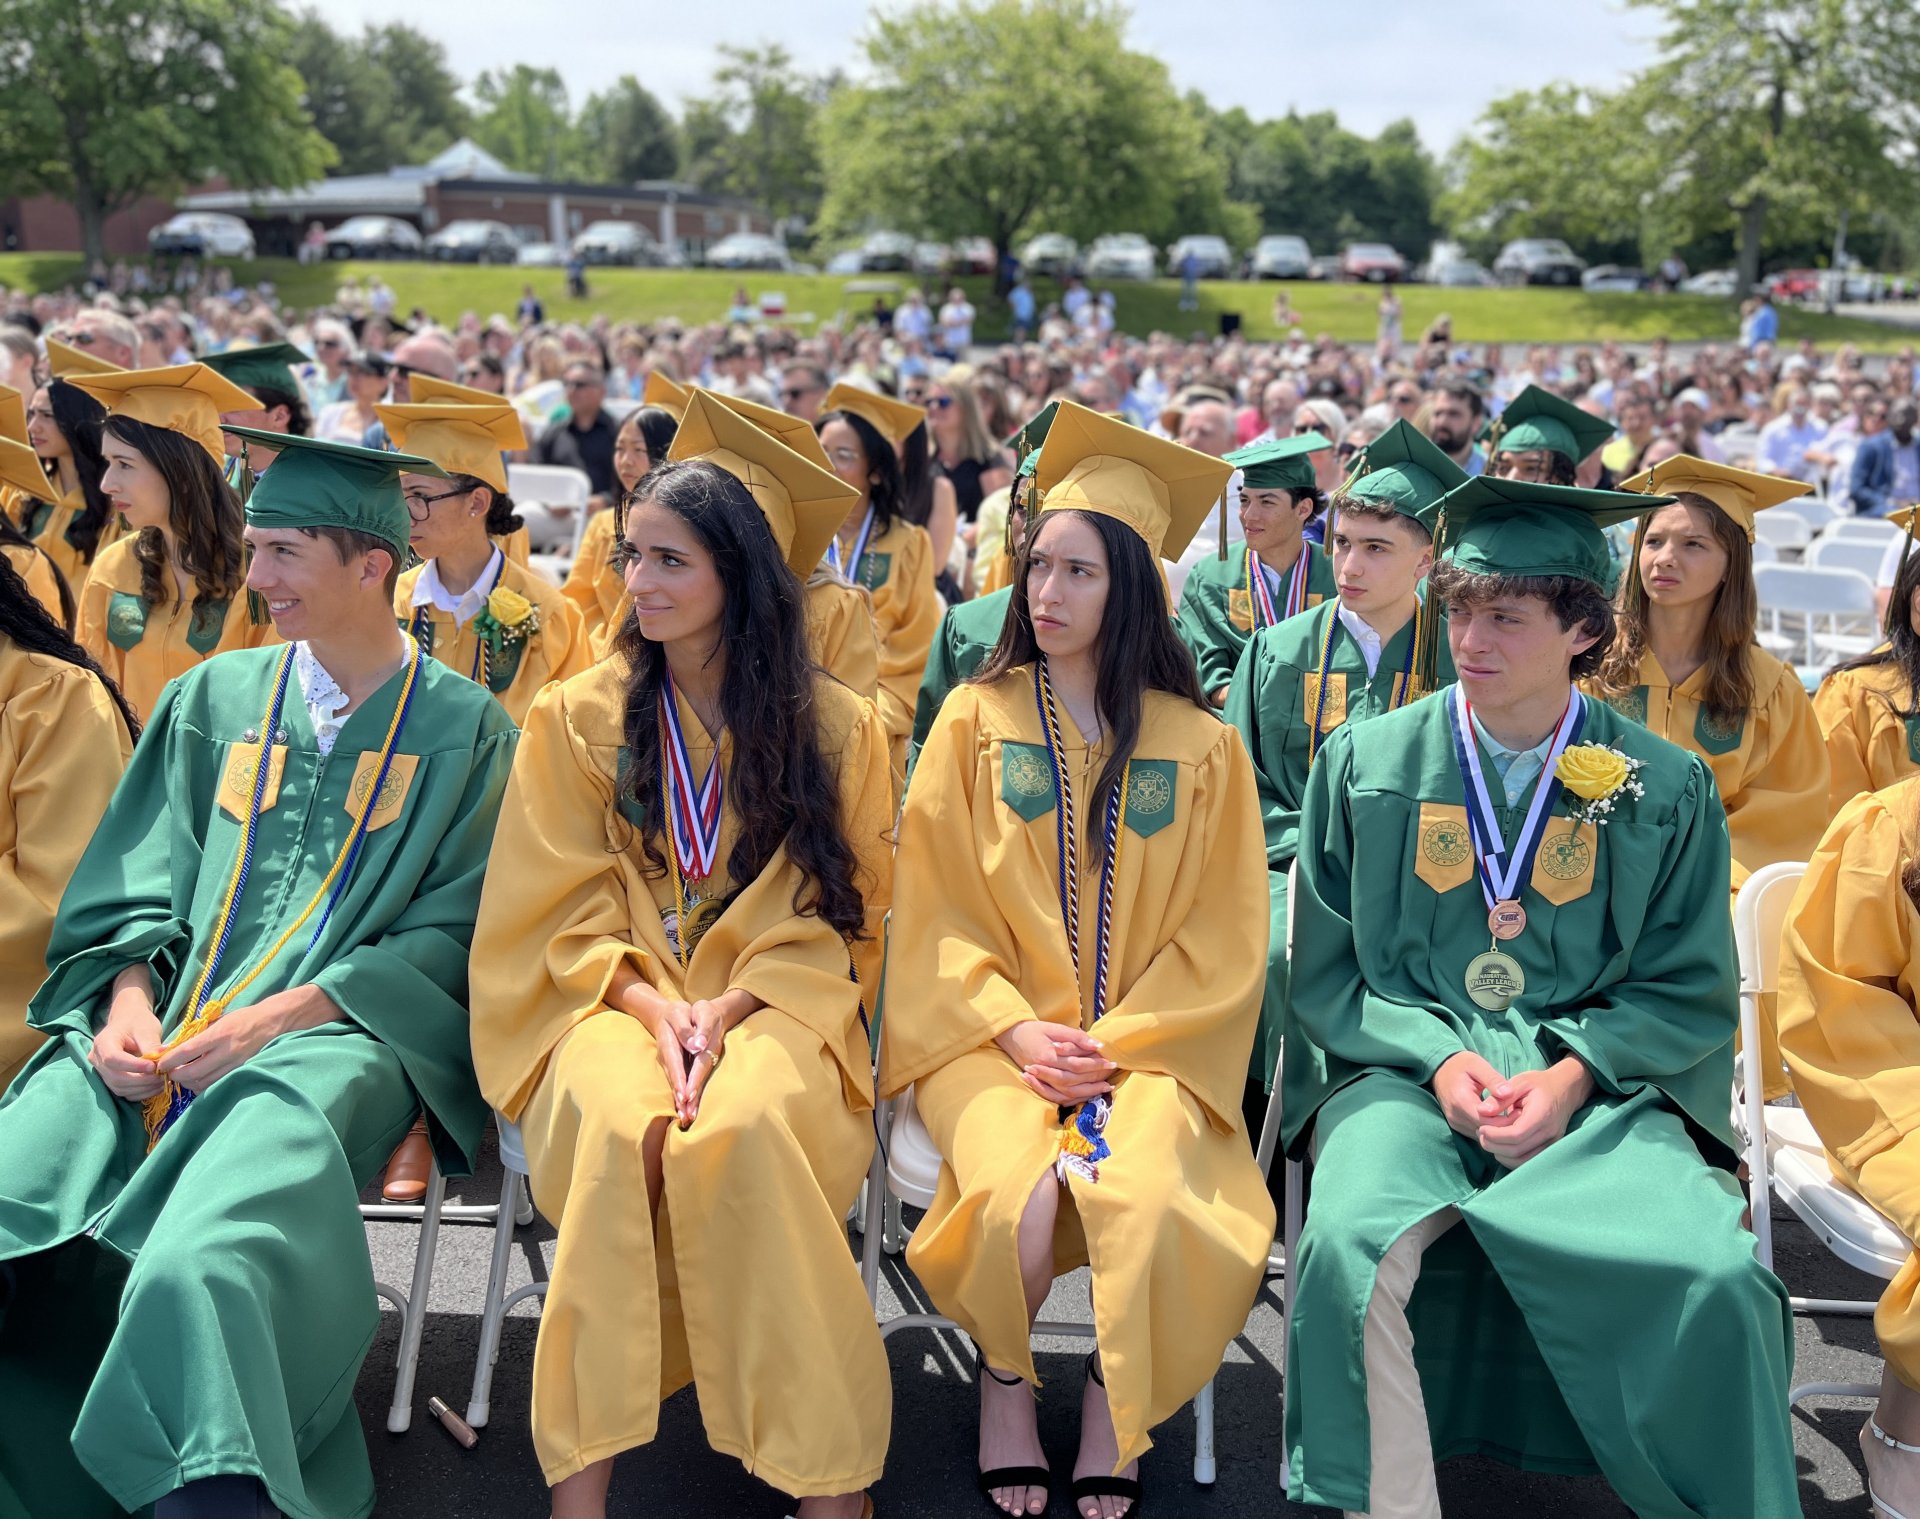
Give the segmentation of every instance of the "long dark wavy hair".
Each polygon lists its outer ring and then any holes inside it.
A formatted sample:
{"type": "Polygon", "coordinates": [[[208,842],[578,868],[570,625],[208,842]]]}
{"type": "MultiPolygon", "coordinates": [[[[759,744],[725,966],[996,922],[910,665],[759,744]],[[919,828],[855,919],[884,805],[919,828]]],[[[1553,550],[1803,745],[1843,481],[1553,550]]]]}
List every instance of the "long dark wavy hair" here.
{"type": "Polygon", "coordinates": [[[814,425],[817,434],[830,422],[837,420],[848,424],[856,434],[868,461],[869,477],[869,501],[875,512],[875,536],[884,533],[896,519],[907,515],[907,501],[901,461],[892,444],[865,418],[846,411],[834,411],[822,415],[814,425]]]}
{"type": "MultiPolygon", "coordinates": [[[[170,521],[178,562],[195,583],[194,605],[228,602],[243,589],[246,573],[243,512],[239,500],[206,450],[182,434],[117,414],[106,419],[105,431],[138,450],[163,477],[170,495],[170,521]]],[[[172,597],[172,580],[165,541],[158,528],[146,528],[136,538],[134,554],[141,571],[141,601],[150,609],[166,603],[172,597]]]]}
{"type": "Polygon", "coordinates": [[[1909,551],[1899,570],[1890,595],[1886,646],[1877,648],[1837,665],[1828,674],[1891,665],[1900,672],[1906,687],[1905,704],[1893,703],[1896,715],[1905,720],[1920,716],[1920,634],[1916,634],[1910,612],[1915,591],[1920,588],[1920,551],[1909,551]]]}
{"type": "Polygon", "coordinates": [[[76,623],[76,608],[72,589],[56,562],[4,514],[0,512],[0,549],[24,548],[37,556],[45,558],[54,580],[61,605],[61,620],[66,632],[71,633],[76,623]]]}
{"type": "Polygon", "coordinates": [[[112,517],[112,504],[99,485],[106,465],[100,447],[106,408],[78,387],[56,379],[47,388],[54,424],[67,443],[85,503],[68,527],[65,535],[87,565],[93,563],[100,540],[112,517]]]}
{"type": "MultiPolygon", "coordinates": [[[[1708,497],[1682,490],[1673,499],[1703,517],[1728,559],[1725,577],[1715,593],[1704,637],[1706,678],[1703,705],[1717,723],[1732,724],[1752,706],[1754,691],[1748,653],[1754,646],[1758,612],[1751,545],[1743,529],[1708,497]]],[[[1599,694],[1610,699],[1623,696],[1640,685],[1640,667],[1648,639],[1648,603],[1639,563],[1652,513],[1641,518],[1634,536],[1631,562],[1625,567],[1616,599],[1618,634],[1601,663],[1595,683],[1599,694]]]]}
{"type": "Polygon", "coordinates": [[[139,738],[141,723],[114,682],[69,632],[54,621],[4,555],[0,553],[0,637],[27,652],[58,659],[85,670],[101,683],[119,712],[131,740],[139,738]]]}
{"type": "MultiPolygon", "coordinates": [[[[629,506],[656,503],[684,521],[709,553],[726,592],[720,641],[725,660],[719,703],[723,724],[732,737],[732,760],[725,778],[725,798],[742,828],[726,867],[737,888],[756,879],[783,843],[802,877],[793,902],[795,913],[816,915],[850,938],[863,933],[864,907],[856,854],[844,831],[838,785],[822,751],[813,695],[818,669],[811,657],[802,587],[780,553],[760,509],[737,478],[709,462],[667,463],[645,476],[629,497],[629,506]]],[[[623,724],[629,764],[621,791],[645,811],[641,843],[652,876],[665,874],[665,820],[661,815],[660,692],[667,665],[663,646],[646,638],[630,617],[614,647],[630,663],[623,724]]],[[[613,562],[624,572],[628,552],[622,539],[613,562]]]]}
{"type": "MultiPolygon", "coordinates": [[[[1032,627],[1027,574],[1035,543],[1049,524],[1070,515],[1091,524],[1102,540],[1108,560],[1109,584],[1097,642],[1096,699],[1112,745],[1092,792],[1090,818],[1101,817],[1132,756],[1141,724],[1145,692],[1164,691],[1211,715],[1213,710],[1202,693],[1193,657],[1175,633],[1167,602],[1166,586],[1151,551],[1135,531],[1105,514],[1060,508],[1032,517],[1014,562],[1011,605],[997,644],[971,681],[991,685],[1041,657],[1032,627]]],[[[1097,859],[1105,848],[1097,830],[1090,829],[1097,859]]]]}

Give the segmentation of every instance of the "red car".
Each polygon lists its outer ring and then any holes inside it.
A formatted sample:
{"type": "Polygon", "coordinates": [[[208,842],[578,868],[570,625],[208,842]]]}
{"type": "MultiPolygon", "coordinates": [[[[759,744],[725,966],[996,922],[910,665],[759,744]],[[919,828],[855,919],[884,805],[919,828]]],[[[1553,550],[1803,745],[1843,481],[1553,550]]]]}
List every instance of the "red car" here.
{"type": "Polygon", "coordinates": [[[1346,279],[1382,283],[1390,283],[1405,279],[1407,262],[1396,250],[1383,243],[1354,243],[1347,246],[1342,259],[1342,276],[1346,279]]]}
{"type": "Polygon", "coordinates": [[[1766,283],[1776,300],[1801,300],[1815,298],[1820,294],[1822,288],[1820,271],[1802,269],[1786,271],[1769,277],[1766,283]]]}

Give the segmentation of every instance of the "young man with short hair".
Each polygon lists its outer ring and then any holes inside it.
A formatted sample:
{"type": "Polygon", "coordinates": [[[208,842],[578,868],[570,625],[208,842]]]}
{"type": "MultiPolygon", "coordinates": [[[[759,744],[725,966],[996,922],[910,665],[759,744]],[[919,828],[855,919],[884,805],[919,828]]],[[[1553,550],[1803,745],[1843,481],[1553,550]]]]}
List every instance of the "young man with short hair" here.
{"type": "Polygon", "coordinates": [[[29,1022],[50,1037],[0,1102],[0,1512],[86,1518],[154,1506],[155,1519],[223,1519],[284,1513],[324,1519],[368,1513],[375,1497],[352,1391],[378,1317],[358,1196],[423,1107],[443,1169],[468,1173],[486,1116],[471,1067],[466,1000],[468,947],[515,740],[512,724],[488,691],[415,649],[393,621],[393,587],[410,529],[398,472],[443,473],[428,460],[246,429],[245,439],[282,450],[248,502],[249,590],[264,600],[286,644],[216,656],[168,685],[62,902],[29,1022]]]}
{"type": "Polygon", "coordinates": [[[1266,991],[1250,1077],[1262,1094],[1272,1088],[1287,983],[1287,885],[1298,842],[1300,811],[1310,771],[1320,747],[1335,730],[1405,705],[1452,675],[1427,626],[1418,587],[1432,564],[1432,527],[1441,497],[1467,478],[1453,461],[1405,420],[1399,420],[1356,455],[1354,474],[1332,499],[1329,524],[1330,566],[1338,594],[1324,605],[1253,634],[1237,662],[1223,715],[1241,734],[1254,764],[1266,834],[1272,919],[1266,991]],[[1441,670],[1420,669],[1422,642],[1435,647],[1441,670]]]}
{"type": "Polygon", "coordinates": [[[1785,1288],[1758,1261],[1742,1213],[1728,1109],[1738,985],[1725,897],[1731,864],[1724,816],[1704,762],[1577,691],[1614,634],[1605,526],[1660,506],[1664,499],[1478,478],[1445,497],[1443,553],[1429,593],[1444,604],[1457,684],[1326,742],[1311,773],[1302,814],[1283,1078],[1288,1153],[1315,1160],[1305,1228],[1293,1262],[1286,1407],[1289,1495],[1356,1514],[1439,1517],[1433,1460],[1472,1450],[1548,1471],[1600,1470],[1635,1513],[1785,1519],[1800,1512],[1786,1395],[1793,1337],[1785,1288]]]}

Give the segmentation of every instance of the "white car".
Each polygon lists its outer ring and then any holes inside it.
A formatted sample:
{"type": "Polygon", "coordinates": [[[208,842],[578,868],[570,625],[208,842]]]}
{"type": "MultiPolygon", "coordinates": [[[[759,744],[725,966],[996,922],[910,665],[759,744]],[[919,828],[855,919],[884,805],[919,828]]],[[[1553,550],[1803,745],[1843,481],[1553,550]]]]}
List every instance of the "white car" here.
{"type": "Polygon", "coordinates": [[[1729,269],[1707,271],[1694,275],[1682,281],[1679,288],[1682,293],[1727,298],[1735,296],[1739,293],[1739,280],[1737,271],[1729,269]]]}
{"type": "Polygon", "coordinates": [[[175,215],[149,233],[150,251],[158,255],[212,257],[252,260],[255,256],[255,237],[244,220],[224,213],[184,212],[175,215]]]}
{"type": "Polygon", "coordinates": [[[1086,258],[1086,276],[1089,281],[1123,279],[1152,280],[1156,273],[1156,258],[1152,245],[1140,234],[1122,233],[1100,237],[1091,245],[1086,258]]]}
{"type": "Polygon", "coordinates": [[[1305,239],[1290,235],[1269,235],[1261,238],[1255,247],[1252,262],[1254,279],[1300,279],[1310,277],[1313,256],[1305,239]]]}

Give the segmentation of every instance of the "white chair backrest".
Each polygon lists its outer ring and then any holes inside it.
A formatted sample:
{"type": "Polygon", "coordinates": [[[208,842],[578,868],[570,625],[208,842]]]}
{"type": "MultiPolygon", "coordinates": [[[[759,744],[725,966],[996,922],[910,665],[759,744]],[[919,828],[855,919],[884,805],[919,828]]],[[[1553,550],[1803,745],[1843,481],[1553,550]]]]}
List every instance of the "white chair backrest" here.
{"type": "Polygon", "coordinates": [[[1789,512],[1804,519],[1811,529],[1817,532],[1837,519],[1840,515],[1837,509],[1825,500],[1817,496],[1806,496],[1781,503],[1771,510],[1778,512],[1789,512]]]}
{"type": "Polygon", "coordinates": [[[1877,575],[1885,551],[1884,540],[1823,536],[1811,545],[1805,557],[1805,565],[1816,568],[1852,570],[1871,578],[1877,575]]]}
{"type": "Polygon", "coordinates": [[[592,494],[591,481],[584,471],[564,466],[513,463],[508,465],[508,491],[516,502],[556,506],[584,506],[592,494]]]}
{"type": "Polygon", "coordinates": [[[1804,549],[1812,540],[1812,528],[1805,519],[1797,515],[1776,510],[1762,513],[1755,517],[1756,537],[1763,538],[1781,548],[1804,549]]]}
{"type": "Polygon", "coordinates": [[[1806,867],[1804,861],[1772,864],[1753,873],[1737,894],[1734,905],[1734,924],[1741,990],[1747,994],[1777,990],[1779,950],[1787,914],[1806,867]]]}
{"type": "Polygon", "coordinates": [[[1755,565],[1776,563],[1780,561],[1779,550],[1774,544],[1763,538],[1757,538],[1751,546],[1752,554],[1752,561],[1755,565]]]}
{"type": "Polygon", "coordinates": [[[1843,517],[1836,520],[1826,527],[1821,535],[1823,540],[1846,539],[1869,541],[1882,545],[1898,537],[1902,530],[1886,519],[1870,517],[1843,517]]]}
{"type": "MultiPolygon", "coordinates": [[[[1774,612],[1826,614],[1863,614],[1871,618],[1876,612],[1873,579],[1858,570],[1775,563],[1755,565],[1754,576],[1760,606],[1774,612]]],[[[1765,523],[1764,514],[1758,520],[1765,523]]]]}

